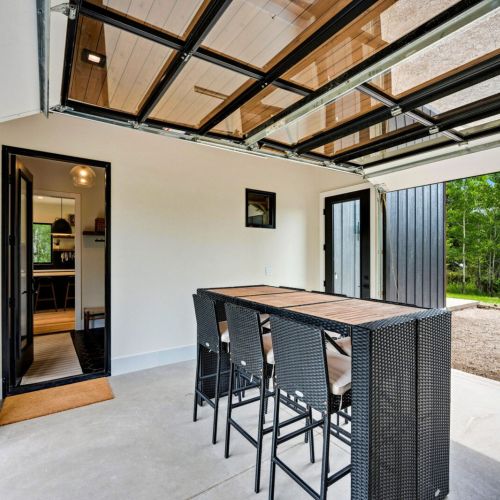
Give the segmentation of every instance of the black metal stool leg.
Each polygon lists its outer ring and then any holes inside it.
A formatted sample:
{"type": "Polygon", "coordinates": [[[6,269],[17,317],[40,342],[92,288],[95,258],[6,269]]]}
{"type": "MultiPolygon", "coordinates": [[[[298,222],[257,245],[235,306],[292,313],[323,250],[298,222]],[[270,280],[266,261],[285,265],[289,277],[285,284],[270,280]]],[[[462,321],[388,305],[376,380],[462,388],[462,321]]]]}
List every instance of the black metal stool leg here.
{"type": "Polygon", "coordinates": [[[230,435],[230,426],[231,428],[230,422],[232,410],[233,381],[235,377],[235,365],[231,362],[230,367],[229,381],[227,415],[226,422],[225,445],[224,457],[227,459],[229,457],[230,435]]]}
{"type": "Polygon", "coordinates": [[[195,385],[194,400],[193,417],[193,421],[196,422],[197,420],[197,413],[199,397],[197,393],[197,389],[198,391],[200,387],[200,361],[201,353],[200,346],[198,343],[197,348],[197,357],[196,366],[195,385]]]}
{"type": "Polygon", "coordinates": [[[213,432],[212,439],[212,443],[216,445],[217,439],[217,433],[218,413],[219,405],[220,383],[220,376],[221,354],[217,352],[217,369],[215,387],[214,410],[213,432]]]}
{"type": "Polygon", "coordinates": [[[321,481],[321,485],[320,500],[326,500],[328,484],[329,459],[330,437],[330,430],[331,416],[328,412],[323,419],[323,455],[322,460],[321,481]]]}
{"type": "Polygon", "coordinates": [[[264,421],[264,417],[266,397],[266,379],[263,374],[261,378],[260,389],[259,416],[258,425],[257,448],[256,466],[255,487],[255,493],[259,493],[260,489],[261,464],[262,460],[263,431],[264,421]]]}
{"type": "MultiPolygon", "coordinates": [[[[314,432],[312,428],[310,431],[306,432],[306,436],[308,437],[310,452],[310,461],[311,463],[315,463],[314,441],[314,432]]],[[[307,408],[308,416],[306,419],[306,425],[308,425],[312,424],[313,419],[312,418],[312,411],[311,406],[307,405],[307,408]]]]}
{"type": "Polygon", "coordinates": [[[51,285],[52,298],[54,306],[56,313],[58,310],[57,303],[55,289],[53,282],[51,280],[50,287],[51,285]]]}
{"type": "MultiPolygon", "coordinates": [[[[243,387],[243,380],[239,372],[237,372],[236,375],[237,388],[240,389],[243,387]]],[[[242,391],[238,391],[238,402],[241,402],[242,400],[242,391]]]]}
{"type": "MultiPolygon", "coordinates": [[[[269,391],[270,384],[270,380],[267,376],[265,379],[265,390],[266,392],[269,391]]],[[[267,415],[268,411],[268,398],[265,398],[264,405],[264,415],[267,415]]],[[[265,422],[265,418],[264,416],[264,420],[265,422]]]]}
{"type": "Polygon", "coordinates": [[[269,500],[274,500],[275,481],[276,469],[276,465],[274,460],[277,456],[277,444],[279,424],[279,415],[280,395],[280,391],[275,385],[274,406],[273,426],[272,439],[271,459],[270,466],[270,471],[269,494],[269,500]]]}

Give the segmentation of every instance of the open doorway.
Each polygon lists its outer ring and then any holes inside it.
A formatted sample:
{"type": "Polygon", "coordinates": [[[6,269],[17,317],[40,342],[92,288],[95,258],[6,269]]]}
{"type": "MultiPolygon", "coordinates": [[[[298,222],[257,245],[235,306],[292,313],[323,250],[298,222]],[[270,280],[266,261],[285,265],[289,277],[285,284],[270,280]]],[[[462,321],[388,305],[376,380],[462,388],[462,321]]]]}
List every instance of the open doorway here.
{"type": "Polygon", "coordinates": [[[6,279],[3,288],[3,336],[2,340],[4,395],[69,383],[110,374],[110,276],[109,272],[110,182],[110,167],[108,163],[41,152],[3,147],[3,263],[6,279]]]}

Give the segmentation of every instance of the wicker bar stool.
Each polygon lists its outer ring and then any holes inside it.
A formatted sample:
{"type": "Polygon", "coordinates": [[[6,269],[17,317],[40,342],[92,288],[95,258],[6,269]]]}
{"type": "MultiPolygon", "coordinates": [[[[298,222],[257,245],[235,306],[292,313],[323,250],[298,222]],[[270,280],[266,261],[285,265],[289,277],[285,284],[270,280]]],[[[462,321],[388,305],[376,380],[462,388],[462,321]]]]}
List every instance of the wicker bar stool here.
{"type": "MultiPolygon", "coordinates": [[[[272,426],[265,428],[264,423],[267,399],[274,394],[268,390],[274,362],[271,334],[263,334],[262,324],[258,312],[247,308],[226,303],[225,307],[230,339],[230,362],[229,392],[226,425],[225,458],[229,458],[230,434],[231,426],[250,442],[256,449],[255,493],[260,491],[260,482],[263,438],[265,434],[272,432],[272,426]],[[259,409],[257,435],[257,440],[238,424],[232,414],[233,409],[250,404],[259,401],[259,409]],[[256,388],[260,391],[258,396],[233,403],[233,393],[250,388],[256,388]],[[251,384],[241,389],[233,390],[234,379],[237,374],[243,375],[251,384]]],[[[298,414],[282,423],[282,427],[302,419],[311,417],[311,413],[304,408],[294,407],[298,414]]],[[[313,440],[311,431],[310,439],[311,451],[311,460],[314,460],[313,440]]],[[[287,404],[293,407],[293,402],[287,404]]]]}
{"type": "Polygon", "coordinates": [[[212,439],[212,443],[215,444],[217,440],[217,432],[219,401],[221,394],[220,388],[221,382],[221,376],[228,372],[221,373],[221,354],[228,351],[229,336],[226,322],[221,322],[217,321],[216,304],[213,300],[204,296],[197,295],[193,295],[194,306],[197,324],[197,355],[194,399],[193,422],[197,421],[198,404],[200,404],[204,401],[214,409],[212,439]],[[216,372],[213,374],[202,375],[201,370],[201,365],[202,347],[217,355],[217,363],[216,372]],[[215,377],[215,390],[214,401],[202,391],[202,381],[215,377]]]}
{"type": "Polygon", "coordinates": [[[329,452],[332,429],[331,416],[343,408],[347,408],[351,402],[351,361],[349,357],[327,350],[325,346],[325,334],[321,329],[279,317],[271,316],[271,331],[275,362],[275,399],[269,495],[270,500],[274,499],[276,465],[282,470],[314,498],[322,500],[326,499],[328,487],[351,472],[351,464],[329,476],[329,452]],[[320,425],[323,429],[323,446],[321,476],[321,485],[319,494],[277,456],[277,450],[279,445],[303,433],[308,432],[320,425]],[[305,427],[284,435],[277,433],[280,427],[279,414],[282,391],[292,396],[321,413],[322,419],[309,421],[305,427]]]}

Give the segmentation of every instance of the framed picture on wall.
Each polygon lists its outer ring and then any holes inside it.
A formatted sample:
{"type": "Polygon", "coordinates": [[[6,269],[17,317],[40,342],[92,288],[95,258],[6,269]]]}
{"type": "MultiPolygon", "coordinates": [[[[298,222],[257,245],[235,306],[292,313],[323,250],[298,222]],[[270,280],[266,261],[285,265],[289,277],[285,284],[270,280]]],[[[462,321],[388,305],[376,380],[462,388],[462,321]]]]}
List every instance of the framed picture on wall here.
{"type": "Polygon", "coordinates": [[[270,228],[274,229],[276,226],[276,193],[246,188],[246,227],[266,228],[270,228]]]}

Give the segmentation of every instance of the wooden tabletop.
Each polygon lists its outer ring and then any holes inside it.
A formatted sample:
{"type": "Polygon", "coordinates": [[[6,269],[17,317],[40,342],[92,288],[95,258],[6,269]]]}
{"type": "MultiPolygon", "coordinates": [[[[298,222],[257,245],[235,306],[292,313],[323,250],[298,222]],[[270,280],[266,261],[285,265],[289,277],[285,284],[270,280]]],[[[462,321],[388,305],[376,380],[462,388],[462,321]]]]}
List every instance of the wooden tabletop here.
{"type": "Polygon", "coordinates": [[[299,291],[286,288],[260,285],[254,286],[227,288],[213,288],[206,291],[255,303],[305,314],[328,320],[336,321],[350,325],[359,325],[385,319],[417,313],[425,310],[420,308],[369,300],[364,300],[319,293],[299,291]]]}
{"type": "Polygon", "coordinates": [[[244,299],[249,300],[266,305],[285,308],[293,306],[313,304],[324,303],[328,303],[347,300],[345,297],[341,297],[317,293],[308,292],[304,292],[281,293],[275,294],[257,295],[245,296],[244,299]]]}
{"type": "Polygon", "coordinates": [[[349,299],[333,303],[326,303],[288,307],[289,310],[306,314],[322,318],[329,319],[349,324],[356,325],[403,315],[411,314],[424,310],[418,308],[386,303],[356,299],[349,299]]]}
{"type": "Polygon", "coordinates": [[[425,310],[419,308],[368,300],[364,300],[311,292],[299,291],[291,289],[260,285],[258,286],[208,289],[207,291],[233,298],[240,298],[241,300],[292,311],[324,319],[352,325],[359,325],[389,318],[416,313],[425,310]]]}
{"type": "Polygon", "coordinates": [[[258,295],[290,293],[296,291],[292,289],[268,286],[248,286],[246,287],[234,287],[220,288],[210,289],[206,291],[212,292],[231,297],[244,297],[258,295]]]}

